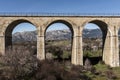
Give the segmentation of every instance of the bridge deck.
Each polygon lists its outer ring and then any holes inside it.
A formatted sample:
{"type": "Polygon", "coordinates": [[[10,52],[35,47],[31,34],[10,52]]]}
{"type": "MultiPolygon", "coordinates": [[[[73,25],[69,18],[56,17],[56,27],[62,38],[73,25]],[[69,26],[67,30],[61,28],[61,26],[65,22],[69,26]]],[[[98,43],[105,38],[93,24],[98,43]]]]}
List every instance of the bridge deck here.
{"type": "Polygon", "coordinates": [[[58,17],[56,16],[63,17],[120,17],[120,13],[35,13],[37,12],[33,13],[35,12],[30,13],[32,12],[22,13],[23,12],[19,13],[13,12],[15,13],[0,13],[0,16],[4,16],[8,17],[12,16],[13,18],[14,16],[17,17],[15,16],[20,17],[18,16],[22,17],[20,16],[27,17],[39,17],[37,16],[44,17],[58,17]]]}

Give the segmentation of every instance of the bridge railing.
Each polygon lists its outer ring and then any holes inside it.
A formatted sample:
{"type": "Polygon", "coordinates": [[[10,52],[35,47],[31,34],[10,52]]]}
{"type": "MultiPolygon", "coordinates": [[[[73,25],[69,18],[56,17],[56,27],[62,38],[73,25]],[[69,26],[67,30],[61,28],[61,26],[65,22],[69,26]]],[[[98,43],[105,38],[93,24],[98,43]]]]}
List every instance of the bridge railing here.
{"type": "Polygon", "coordinates": [[[0,12],[0,16],[120,16],[120,13],[46,13],[40,12],[42,13],[38,12],[25,12],[27,13],[23,12],[0,12]]]}

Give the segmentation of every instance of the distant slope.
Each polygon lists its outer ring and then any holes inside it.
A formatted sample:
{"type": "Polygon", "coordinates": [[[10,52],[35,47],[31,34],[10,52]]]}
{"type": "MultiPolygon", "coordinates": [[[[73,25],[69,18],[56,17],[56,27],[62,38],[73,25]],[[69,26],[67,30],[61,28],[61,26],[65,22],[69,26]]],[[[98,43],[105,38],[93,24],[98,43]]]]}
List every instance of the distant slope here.
{"type": "Polygon", "coordinates": [[[29,31],[27,32],[18,32],[13,34],[12,37],[13,38],[12,41],[15,42],[19,42],[32,41],[36,41],[37,39],[37,32],[35,31],[29,31]]]}
{"type": "Polygon", "coordinates": [[[83,34],[83,38],[102,38],[102,33],[100,29],[84,29],[83,34]]]}
{"type": "Polygon", "coordinates": [[[46,40],[66,40],[71,39],[71,37],[72,35],[70,30],[53,30],[55,31],[50,31],[46,33],[46,40]]]}
{"type": "MultiPolygon", "coordinates": [[[[71,31],[67,30],[53,30],[55,31],[50,31],[46,33],[46,38],[44,39],[49,40],[67,40],[71,39],[72,33],[71,35],[71,31]]],[[[36,41],[37,39],[37,32],[35,31],[29,31],[25,32],[18,32],[13,34],[13,42],[17,42],[32,41],[36,41]]],[[[99,29],[95,29],[89,30],[91,29],[85,29],[83,32],[83,38],[101,38],[102,37],[102,33],[99,29]]]]}

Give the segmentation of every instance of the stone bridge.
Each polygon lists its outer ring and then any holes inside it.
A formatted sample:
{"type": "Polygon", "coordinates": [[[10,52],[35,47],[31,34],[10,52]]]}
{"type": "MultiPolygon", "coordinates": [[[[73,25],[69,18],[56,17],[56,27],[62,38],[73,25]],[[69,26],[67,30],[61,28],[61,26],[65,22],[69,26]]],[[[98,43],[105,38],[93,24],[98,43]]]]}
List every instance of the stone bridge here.
{"type": "Polygon", "coordinates": [[[72,38],[72,50],[71,63],[77,65],[83,65],[83,58],[82,39],[82,33],[84,26],[88,23],[93,23],[97,25],[98,25],[101,30],[103,34],[103,49],[102,54],[103,54],[102,58],[105,63],[106,64],[112,66],[110,67],[115,67],[119,66],[119,46],[118,33],[120,25],[120,16],[0,16],[0,51],[3,56],[4,56],[6,47],[12,45],[12,32],[13,30],[16,26],[17,25],[21,23],[27,22],[36,26],[37,32],[37,55],[38,59],[42,60],[45,59],[45,34],[46,30],[51,24],[59,22],[60,23],[62,23],[68,26],[71,30],[73,35],[72,38]]]}

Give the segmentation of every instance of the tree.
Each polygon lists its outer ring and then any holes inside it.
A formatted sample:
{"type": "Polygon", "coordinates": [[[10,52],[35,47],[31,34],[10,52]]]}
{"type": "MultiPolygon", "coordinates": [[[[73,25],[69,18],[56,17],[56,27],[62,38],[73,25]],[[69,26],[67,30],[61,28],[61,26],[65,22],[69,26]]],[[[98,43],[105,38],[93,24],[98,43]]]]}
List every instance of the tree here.
{"type": "Polygon", "coordinates": [[[8,80],[10,77],[10,80],[22,80],[23,77],[24,79],[24,77],[32,75],[35,70],[37,66],[37,58],[32,54],[31,53],[28,49],[28,48],[21,46],[22,47],[18,46],[20,47],[12,47],[12,48],[10,47],[7,49],[5,55],[0,57],[0,62],[4,68],[3,69],[3,73],[4,75],[2,76],[7,76],[8,80]]]}

